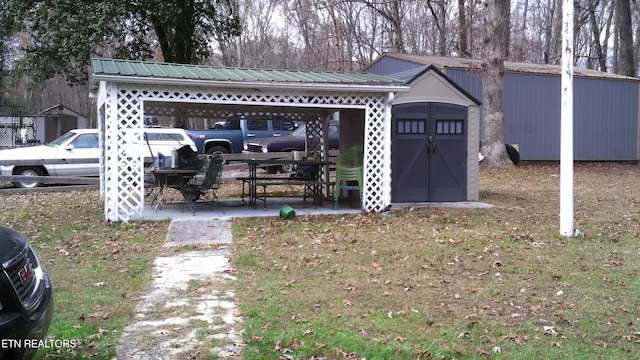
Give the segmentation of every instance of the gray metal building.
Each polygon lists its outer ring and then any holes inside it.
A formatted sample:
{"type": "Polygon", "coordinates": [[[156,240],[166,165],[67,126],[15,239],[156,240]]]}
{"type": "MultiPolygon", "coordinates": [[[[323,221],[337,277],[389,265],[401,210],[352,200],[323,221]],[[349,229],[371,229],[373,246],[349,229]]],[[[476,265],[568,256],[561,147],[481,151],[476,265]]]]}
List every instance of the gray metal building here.
{"type": "MultiPolygon", "coordinates": [[[[636,161],[640,159],[640,110],[639,106],[640,88],[640,79],[574,67],[574,159],[578,161],[636,161]]],[[[504,91],[505,141],[518,147],[521,160],[560,160],[561,67],[553,65],[505,62],[504,91]]],[[[478,100],[482,101],[482,75],[481,60],[387,53],[381,56],[366,68],[367,72],[389,76],[429,65],[435,66],[462,88],[478,100]]]]}

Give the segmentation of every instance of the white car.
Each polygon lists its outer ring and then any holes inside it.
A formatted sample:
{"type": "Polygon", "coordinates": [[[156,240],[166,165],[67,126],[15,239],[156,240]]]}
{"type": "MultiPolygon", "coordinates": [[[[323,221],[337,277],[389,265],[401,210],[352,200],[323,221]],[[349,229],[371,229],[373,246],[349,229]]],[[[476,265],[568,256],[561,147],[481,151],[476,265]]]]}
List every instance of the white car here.
{"type": "MultiPolygon", "coordinates": [[[[99,176],[99,159],[100,153],[97,129],[75,129],[45,145],[30,147],[24,147],[5,150],[0,150],[0,175],[5,176],[19,175],[28,176],[99,176]],[[77,159],[88,159],[88,162],[78,162],[77,159]],[[66,163],[60,160],[72,160],[66,163]]],[[[172,150],[188,145],[195,151],[197,151],[194,143],[186,134],[183,129],[154,127],[155,128],[144,128],[143,142],[139,144],[131,143],[148,158],[161,153],[165,156],[170,156],[172,150]]],[[[24,188],[31,188],[41,185],[36,181],[16,181],[13,185],[24,188]]]]}

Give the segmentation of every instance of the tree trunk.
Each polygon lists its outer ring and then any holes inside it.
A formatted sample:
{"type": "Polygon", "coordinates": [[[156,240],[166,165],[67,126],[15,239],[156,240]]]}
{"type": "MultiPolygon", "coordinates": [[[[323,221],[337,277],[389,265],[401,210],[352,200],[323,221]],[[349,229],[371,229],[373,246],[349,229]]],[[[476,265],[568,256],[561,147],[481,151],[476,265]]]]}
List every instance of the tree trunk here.
{"type": "Polygon", "coordinates": [[[595,54],[594,54],[598,62],[600,71],[607,72],[606,60],[606,56],[601,46],[599,37],[601,32],[601,30],[598,25],[595,12],[599,2],[595,1],[590,4],[590,6],[588,10],[589,14],[590,25],[592,30],[593,38],[593,44],[595,54]]]}
{"type": "Polygon", "coordinates": [[[483,112],[484,116],[482,144],[481,151],[484,155],[483,166],[490,167],[500,167],[510,163],[505,147],[504,134],[503,89],[504,60],[508,55],[509,34],[510,2],[506,0],[492,0],[487,4],[487,8],[483,41],[483,112]]]}
{"type": "Polygon", "coordinates": [[[635,77],[636,73],[633,50],[633,34],[631,20],[630,0],[616,0],[616,21],[619,32],[619,68],[618,66],[619,74],[627,76],[635,77]]]}
{"type": "Polygon", "coordinates": [[[460,57],[470,57],[471,54],[469,53],[468,46],[467,34],[468,30],[467,28],[466,19],[465,0],[458,0],[458,8],[459,42],[458,46],[460,51],[460,57]]]}

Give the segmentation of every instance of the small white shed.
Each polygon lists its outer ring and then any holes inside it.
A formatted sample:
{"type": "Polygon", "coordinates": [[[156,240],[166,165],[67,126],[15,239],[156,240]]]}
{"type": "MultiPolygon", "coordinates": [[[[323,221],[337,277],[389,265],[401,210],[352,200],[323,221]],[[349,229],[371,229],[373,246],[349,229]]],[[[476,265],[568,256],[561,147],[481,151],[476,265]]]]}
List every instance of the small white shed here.
{"type": "Polygon", "coordinates": [[[434,66],[425,66],[389,76],[408,82],[411,87],[410,91],[398,95],[393,101],[392,113],[391,156],[392,165],[391,198],[392,203],[446,202],[461,201],[476,201],[479,197],[479,166],[480,102],[464,90],[434,66]]]}

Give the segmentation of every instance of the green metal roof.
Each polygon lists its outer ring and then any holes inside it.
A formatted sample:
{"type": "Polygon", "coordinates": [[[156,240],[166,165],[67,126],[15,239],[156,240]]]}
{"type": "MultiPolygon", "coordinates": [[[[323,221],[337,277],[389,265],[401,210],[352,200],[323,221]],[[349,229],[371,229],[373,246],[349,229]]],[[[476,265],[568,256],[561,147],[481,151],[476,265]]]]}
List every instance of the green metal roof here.
{"type": "Polygon", "coordinates": [[[156,62],[151,62],[128,60],[106,59],[92,59],[93,75],[94,80],[117,77],[123,81],[127,78],[139,78],[172,80],[184,80],[240,83],[304,84],[325,85],[348,85],[382,87],[394,86],[402,87],[407,85],[399,80],[384,76],[367,73],[333,72],[327,72],[292,70],[258,69],[206,66],[156,62]]]}

